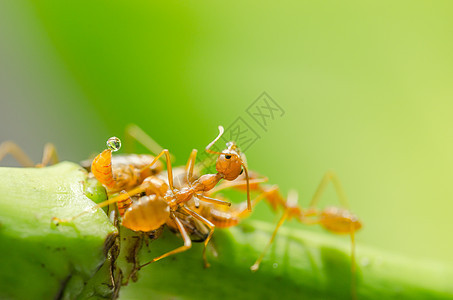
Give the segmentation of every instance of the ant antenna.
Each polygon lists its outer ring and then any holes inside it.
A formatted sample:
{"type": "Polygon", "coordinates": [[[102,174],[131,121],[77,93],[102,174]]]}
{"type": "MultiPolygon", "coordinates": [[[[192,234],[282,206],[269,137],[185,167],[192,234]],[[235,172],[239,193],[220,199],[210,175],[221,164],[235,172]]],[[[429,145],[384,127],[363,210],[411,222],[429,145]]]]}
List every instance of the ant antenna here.
{"type": "Polygon", "coordinates": [[[219,155],[223,153],[219,152],[218,152],[210,150],[210,149],[220,138],[223,134],[224,133],[224,129],[223,126],[219,125],[218,127],[219,131],[219,135],[209,144],[205,147],[206,152],[213,154],[216,154],[219,155]]]}

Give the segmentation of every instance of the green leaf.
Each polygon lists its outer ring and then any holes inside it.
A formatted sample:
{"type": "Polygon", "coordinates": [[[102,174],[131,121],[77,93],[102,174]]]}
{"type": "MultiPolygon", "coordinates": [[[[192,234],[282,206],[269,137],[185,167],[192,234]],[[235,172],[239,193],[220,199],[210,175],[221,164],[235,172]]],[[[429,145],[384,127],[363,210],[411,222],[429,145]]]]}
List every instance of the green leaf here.
{"type": "Polygon", "coordinates": [[[86,283],[95,273],[105,260],[106,248],[116,233],[116,229],[101,210],[82,216],[69,225],[52,226],[51,217],[65,218],[70,217],[92,206],[93,202],[85,195],[86,189],[92,192],[97,200],[105,199],[105,192],[95,186],[87,188],[87,174],[80,166],[66,161],[54,166],[40,169],[28,168],[0,168],[0,293],[0,299],[50,299],[63,298],[74,299],[81,293],[86,283]]]}
{"type": "MultiPolygon", "coordinates": [[[[211,265],[210,269],[203,269],[201,256],[202,244],[196,244],[188,251],[149,265],[140,271],[138,281],[122,288],[119,299],[137,299],[145,296],[154,299],[216,299],[351,299],[350,249],[347,237],[340,237],[298,229],[282,228],[258,271],[254,273],[249,269],[266,245],[275,226],[261,221],[249,221],[242,225],[226,230],[216,229],[212,243],[218,255],[209,257],[211,265]]],[[[358,299],[453,299],[453,270],[440,263],[415,261],[358,245],[357,250],[357,271],[355,279],[358,299]]],[[[142,251],[141,262],[143,263],[182,244],[182,240],[167,230],[161,236],[142,251]]]]}
{"type": "MultiPolygon", "coordinates": [[[[211,247],[208,251],[211,268],[204,269],[201,256],[203,245],[195,242],[191,249],[152,264],[139,271],[137,282],[131,282],[120,290],[120,299],[198,299],[202,298],[267,299],[350,299],[352,286],[356,287],[358,299],[453,299],[453,269],[439,263],[417,261],[357,245],[357,271],[355,275],[355,285],[351,283],[350,252],[348,238],[288,228],[282,228],[258,271],[252,274],[250,267],[264,248],[273,230],[275,225],[253,220],[245,220],[243,224],[227,230],[216,229],[211,247]]],[[[94,205],[87,195],[98,203],[106,198],[104,189],[98,184],[87,179],[87,174],[76,164],[64,162],[52,167],[37,169],[0,168],[0,299],[87,299],[111,297],[110,260],[104,263],[106,250],[112,243],[116,230],[102,210],[82,216],[71,223],[51,226],[51,217],[69,218],[94,205]]],[[[122,250],[116,265],[123,270],[129,268],[136,249],[133,245],[138,242],[142,245],[139,257],[142,263],[182,245],[182,239],[166,229],[156,240],[136,239],[142,235],[121,227],[120,245],[122,250]]]]}

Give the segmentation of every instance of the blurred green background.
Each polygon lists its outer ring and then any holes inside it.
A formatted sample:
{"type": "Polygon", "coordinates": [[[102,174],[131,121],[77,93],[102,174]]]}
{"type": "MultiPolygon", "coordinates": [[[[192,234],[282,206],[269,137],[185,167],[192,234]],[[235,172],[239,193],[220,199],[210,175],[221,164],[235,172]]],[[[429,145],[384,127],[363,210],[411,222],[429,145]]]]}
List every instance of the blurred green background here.
{"type": "MultiPolygon", "coordinates": [[[[217,135],[217,125],[229,126],[240,116],[261,136],[246,152],[250,168],[265,174],[285,192],[292,188],[299,190],[301,204],[307,205],[325,171],[333,168],[340,176],[354,212],[360,216],[365,225],[357,237],[359,243],[402,254],[414,258],[437,259],[452,265],[453,157],[453,1],[382,1],[378,3],[362,1],[101,1],[18,1],[0,1],[0,141],[12,139],[25,149],[35,161],[39,161],[44,143],[50,141],[56,144],[62,159],[77,162],[104,148],[105,140],[112,135],[122,136],[126,124],[136,123],[176,155],[178,165],[185,162],[192,148],[202,148],[217,135]],[[264,131],[247,115],[246,110],[264,90],[285,110],[284,116],[275,118],[264,131]]],[[[254,217],[277,221],[264,207],[258,209],[254,217]]],[[[336,204],[334,190],[330,187],[322,203],[336,204]]],[[[287,226],[303,226],[290,222],[287,226]]]]}

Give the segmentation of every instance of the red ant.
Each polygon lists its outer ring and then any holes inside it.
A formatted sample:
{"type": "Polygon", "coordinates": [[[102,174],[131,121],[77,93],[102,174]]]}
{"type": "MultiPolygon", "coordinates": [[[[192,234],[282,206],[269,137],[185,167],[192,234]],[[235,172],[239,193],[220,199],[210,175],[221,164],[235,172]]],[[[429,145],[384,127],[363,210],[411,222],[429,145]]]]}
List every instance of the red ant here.
{"type": "MultiPolygon", "coordinates": [[[[212,236],[215,226],[214,224],[188,207],[186,203],[194,197],[205,202],[229,206],[231,203],[205,196],[204,193],[212,189],[222,179],[235,180],[244,170],[247,184],[247,209],[251,210],[248,173],[247,168],[241,157],[239,150],[234,142],[229,142],[226,149],[221,152],[216,152],[209,149],[218,141],[224,132],[223,127],[219,125],[219,135],[204,149],[209,153],[218,155],[216,166],[217,173],[201,175],[195,182],[191,182],[197,151],[193,149],[187,164],[187,176],[188,186],[177,190],[173,184],[173,175],[170,154],[167,149],[162,150],[149,164],[137,170],[139,175],[154,165],[160,157],[165,156],[167,167],[168,183],[155,176],[150,176],[143,179],[141,184],[93,207],[92,209],[103,207],[113,203],[121,203],[122,221],[123,226],[135,231],[147,232],[156,230],[168,222],[175,224],[184,241],[184,245],[155,258],[151,261],[140,266],[139,269],[153,262],[157,261],[170,255],[185,251],[191,247],[191,241],[181,221],[177,216],[176,212],[182,212],[201,222],[209,228],[209,233],[204,243],[203,258],[207,268],[209,265],[206,258],[206,247],[212,236]],[[138,195],[138,200],[132,201],[129,197],[138,195]]],[[[113,175],[111,164],[111,151],[117,150],[120,145],[117,139],[113,138],[108,141],[109,148],[97,156],[93,161],[91,169],[96,178],[99,177],[103,184],[114,189],[119,186],[118,180],[113,175]]],[[[54,218],[55,222],[69,222],[89,211],[85,211],[75,216],[65,220],[54,218]]]]}
{"type": "MultiPolygon", "coordinates": [[[[316,209],[318,202],[329,182],[332,182],[343,207],[347,207],[347,200],[337,176],[332,172],[327,172],[324,176],[315,193],[308,209],[304,210],[297,203],[298,193],[294,191],[289,193],[286,200],[280,193],[278,186],[266,186],[260,185],[260,182],[266,181],[268,178],[254,179],[254,178],[249,181],[254,190],[260,192],[259,196],[253,200],[253,206],[263,199],[267,200],[275,212],[278,207],[282,207],[284,211],[282,216],[277,224],[269,242],[263,252],[251,267],[251,271],[257,271],[265,254],[273,242],[279,229],[286,219],[296,218],[301,223],[310,225],[319,224],[327,230],[336,234],[349,234],[351,239],[351,272],[353,277],[355,270],[355,243],[354,236],[355,232],[361,229],[362,225],[358,217],[345,208],[337,207],[328,207],[322,210],[316,209]]],[[[244,209],[244,203],[229,208],[225,208],[203,203],[196,211],[219,227],[229,227],[237,225],[241,219],[247,216],[249,212],[244,209]]],[[[244,181],[239,180],[234,182],[224,183],[209,192],[209,196],[229,187],[235,187],[241,189],[244,185],[244,181]]],[[[353,296],[355,294],[353,285],[353,296]]]]}

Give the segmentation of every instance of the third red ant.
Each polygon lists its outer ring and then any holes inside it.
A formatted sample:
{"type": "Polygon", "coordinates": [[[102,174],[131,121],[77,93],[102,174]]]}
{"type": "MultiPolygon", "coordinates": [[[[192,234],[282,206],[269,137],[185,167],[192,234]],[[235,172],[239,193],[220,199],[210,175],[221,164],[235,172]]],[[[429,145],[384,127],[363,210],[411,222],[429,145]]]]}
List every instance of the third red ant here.
{"type": "MultiPolygon", "coordinates": [[[[346,207],[348,207],[347,201],[339,180],[335,173],[330,171],[325,174],[318,187],[313,197],[308,209],[304,209],[298,205],[297,201],[298,197],[297,192],[293,191],[289,193],[287,199],[282,196],[277,185],[269,186],[259,184],[267,180],[267,178],[260,178],[252,172],[252,177],[249,181],[250,185],[254,190],[259,192],[259,195],[253,200],[252,205],[254,206],[264,198],[270,205],[275,212],[280,206],[284,210],[266,247],[256,261],[251,267],[251,271],[257,271],[267,251],[273,242],[279,229],[286,219],[294,218],[303,224],[312,225],[319,224],[325,229],[336,234],[349,234],[351,239],[351,272],[353,277],[355,272],[355,232],[361,229],[362,224],[356,215],[352,214],[346,207]],[[328,207],[320,211],[316,207],[323,193],[329,182],[332,182],[338,197],[343,207],[328,207]]],[[[237,225],[241,219],[247,216],[248,212],[243,203],[230,207],[221,207],[211,204],[202,203],[199,208],[192,207],[196,211],[219,227],[229,227],[237,225]]],[[[213,195],[222,190],[230,187],[242,189],[244,185],[244,180],[239,180],[232,182],[226,182],[211,190],[208,194],[213,195]]],[[[353,284],[353,295],[355,294],[353,284]]]]}

